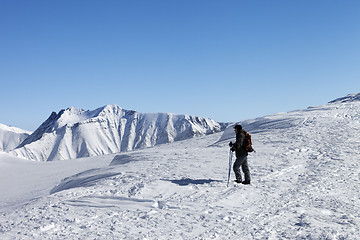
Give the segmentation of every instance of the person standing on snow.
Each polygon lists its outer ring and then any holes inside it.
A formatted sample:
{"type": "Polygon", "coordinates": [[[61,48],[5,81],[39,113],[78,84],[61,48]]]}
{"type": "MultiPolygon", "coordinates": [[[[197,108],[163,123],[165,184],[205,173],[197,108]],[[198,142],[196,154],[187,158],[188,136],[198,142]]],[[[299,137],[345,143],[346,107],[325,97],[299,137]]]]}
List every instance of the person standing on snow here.
{"type": "Polygon", "coordinates": [[[244,145],[245,135],[245,131],[243,130],[241,125],[234,125],[234,130],[236,134],[236,142],[234,143],[230,142],[229,145],[231,147],[231,151],[236,153],[236,160],[233,166],[233,168],[236,178],[235,182],[245,184],[250,184],[250,173],[247,159],[248,153],[245,149],[245,143],[244,145]],[[240,165],[245,176],[245,181],[242,181],[242,178],[240,170],[240,165]]]}

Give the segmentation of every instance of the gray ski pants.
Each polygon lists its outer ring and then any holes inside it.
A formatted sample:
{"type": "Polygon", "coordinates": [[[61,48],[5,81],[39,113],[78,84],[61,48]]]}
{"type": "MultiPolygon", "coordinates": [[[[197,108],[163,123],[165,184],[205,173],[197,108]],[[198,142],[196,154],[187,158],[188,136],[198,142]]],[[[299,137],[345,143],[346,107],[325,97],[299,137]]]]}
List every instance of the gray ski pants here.
{"type": "Polygon", "coordinates": [[[237,158],[233,166],[233,169],[235,173],[236,179],[241,181],[242,179],[240,168],[241,165],[243,171],[245,176],[245,181],[249,181],[250,183],[250,173],[248,165],[247,156],[242,156],[237,158]]]}

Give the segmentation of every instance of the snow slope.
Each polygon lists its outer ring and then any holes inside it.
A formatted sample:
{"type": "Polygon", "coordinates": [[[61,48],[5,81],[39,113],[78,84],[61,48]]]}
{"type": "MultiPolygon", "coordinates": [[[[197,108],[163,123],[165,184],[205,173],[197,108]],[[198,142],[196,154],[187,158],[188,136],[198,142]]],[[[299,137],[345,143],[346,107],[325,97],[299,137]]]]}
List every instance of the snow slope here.
{"type": "Polygon", "coordinates": [[[85,111],[81,109],[73,108],[62,110],[57,114],[54,111],[49,118],[30,136],[16,149],[11,152],[15,155],[38,161],[48,161],[69,159],[73,159],[81,157],[94,156],[127,151],[139,148],[150,147],[159,144],[167,143],[221,131],[222,125],[210,119],[185,115],[181,115],[162,113],[150,113],[144,114],[131,111],[125,110],[115,105],[109,105],[90,111],[85,111]]]}
{"type": "Polygon", "coordinates": [[[360,101],[360,93],[356,93],[358,94],[348,94],[347,96],[339,98],[329,102],[330,103],[334,103],[341,102],[339,103],[349,102],[360,101]]]}
{"type": "Polygon", "coordinates": [[[31,132],[14,127],[10,127],[0,123],[0,151],[3,151],[7,152],[15,148],[31,134],[31,132]]]}
{"type": "Polygon", "coordinates": [[[0,191],[7,193],[7,189],[16,189],[10,197],[0,196],[0,239],[7,239],[360,239],[360,102],[355,100],[343,102],[339,101],[321,106],[285,113],[278,114],[241,122],[246,130],[252,133],[253,143],[257,152],[248,156],[252,180],[251,186],[232,183],[230,187],[226,188],[229,154],[228,141],[233,138],[231,126],[223,132],[124,153],[77,159],[69,161],[37,162],[28,161],[25,168],[23,160],[17,160],[6,154],[0,155],[0,191]],[[20,169],[28,169],[28,176],[22,175],[20,169]],[[4,181],[11,175],[13,179],[9,182],[4,181]]]}

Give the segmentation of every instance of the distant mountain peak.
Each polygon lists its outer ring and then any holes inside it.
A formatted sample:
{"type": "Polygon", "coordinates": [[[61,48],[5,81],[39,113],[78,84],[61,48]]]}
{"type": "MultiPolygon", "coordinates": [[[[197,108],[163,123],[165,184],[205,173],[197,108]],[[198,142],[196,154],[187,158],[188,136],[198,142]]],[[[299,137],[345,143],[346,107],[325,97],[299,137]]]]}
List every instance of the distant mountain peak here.
{"type": "Polygon", "coordinates": [[[10,127],[6,125],[0,123],[0,151],[9,151],[15,148],[31,134],[31,132],[14,127],[10,127]]]}
{"type": "Polygon", "coordinates": [[[150,147],[159,144],[182,140],[197,136],[214,133],[223,130],[224,125],[207,118],[176,114],[164,113],[141,113],[131,110],[126,110],[114,104],[110,104],[93,110],[87,110],[71,107],[66,109],[62,109],[59,113],[53,112],[45,122],[31,135],[24,140],[13,152],[16,155],[27,158],[40,161],[45,161],[60,160],[99,155],[128,151],[139,148],[150,147]]]}
{"type": "Polygon", "coordinates": [[[342,103],[347,102],[360,101],[360,93],[355,93],[357,94],[348,94],[347,96],[335,99],[335,100],[328,102],[331,103],[335,103],[339,102],[342,103]]]}

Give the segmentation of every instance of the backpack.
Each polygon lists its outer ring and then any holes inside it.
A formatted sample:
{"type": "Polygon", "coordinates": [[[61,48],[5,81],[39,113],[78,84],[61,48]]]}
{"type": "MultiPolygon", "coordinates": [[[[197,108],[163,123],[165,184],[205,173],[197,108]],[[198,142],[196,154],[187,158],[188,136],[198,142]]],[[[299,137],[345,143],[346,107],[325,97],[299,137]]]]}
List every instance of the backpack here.
{"type": "Polygon", "coordinates": [[[251,135],[248,133],[244,131],[245,135],[244,143],[244,147],[246,152],[255,152],[255,151],[252,146],[251,135]]]}

